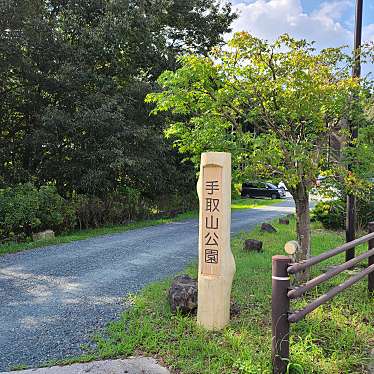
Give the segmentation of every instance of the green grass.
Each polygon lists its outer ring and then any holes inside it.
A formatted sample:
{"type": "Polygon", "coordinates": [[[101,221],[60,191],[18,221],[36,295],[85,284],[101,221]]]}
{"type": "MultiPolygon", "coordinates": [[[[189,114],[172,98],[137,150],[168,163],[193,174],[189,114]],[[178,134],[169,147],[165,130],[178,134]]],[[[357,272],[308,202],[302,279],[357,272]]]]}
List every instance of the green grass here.
{"type": "Polygon", "coordinates": [[[231,207],[233,210],[244,209],[258,208],[259,207],[266,206],[284,201],[281,199],[273,199],[275,200],[269,199],[260,199],[246,198],[244,199],[237,199],[232,201],[232,203],[231,207]]]}
{"type": "MultiPolygon", "coordinates": [[[[277,254],[282,254],[285,242],[294,238],[295,223],[292,219],[290,226],[275,225],[280,232],[276,234],[262,233],[257,229],[250,233],[243,233],[232,239],[232,248],[235,256],[237,269],[233,284],[232,297],[240,305],[241,313],[231,321],[228,327],[219,332],[208,332],[196,325],[194,316],[172,315],[167,302],[167,293],[171,280],[154,283],[146,288],[140,294],[129,297],[133,307],[122,314],[121,319],[110,324],[104,336],[96,337],[97,349],[78,360],[90,360],[96,358],[124,357],[136,354],[152,355],[177,372],[202,374],[243,373],[250,374],[271,373],[271,319],[270,315],[271,285],[271,256],[277,254]],[[261,239],[264,243],[264,253],[247,253],[242,250],[243,242],[247,238],[261,239]]],[[[291,334],[291,352],[290,373],[322,373],[327,374],[364,373],[367,362],[368,350],[374,343],[374,300],[367,297],[367,278],[340,294],[332,301],[316,310],[299,323],[292,325],[291,334]]],[[[335,232],[329,232],[314,224],[312,242],[314,256],[343,243],[343,236],[335,232]]],[[[327,288],[339,283],[348,274],[344,274],[332,280],[309,295],[308,299],[313,298],[323,293],[327,288]]],[[[321,264],[314,269],[315,273],[323,271],[331,264],[344,261],[344,254],[321,264]]],[[[186,273],[197,276],[196,264],[186,269],[186,273]]],[[[293,304],[294,309],[301,307],[307,301],[299,301],[293,304]]],[[[358,253],[366,249],[360,247],[358,253]]]]}
{"type": "Polygon", "coordinates": [[[12,371],[19,371],[24,370],[29,368],[29,366],[25,364],[19,364],[14,366],[13,366],[9,369],[12,371]]]}
{"type": "MultiPolygon", "coordinates": [[[[57,236],[51,240],[17,243],[11,242],[6,244],[0,245],[0,256],[5,254],[12,253],[45,246],[59,244],[67,243],[80,240],[88,239],[93,237],[111,234],[118,233],[130,230],[178,221],[190,218],[196,218],[199,214],[195,211],[192,211],[183,213],[174,218],[167,218],[143,220],[123,225],[107,226],[95,229],[80,230],[57,236]]],[[[240,209],[255,208],[279,202],[281,200],[251,199],[242,199],[238,200],[233,200],[232,209],[240,209]]]]}

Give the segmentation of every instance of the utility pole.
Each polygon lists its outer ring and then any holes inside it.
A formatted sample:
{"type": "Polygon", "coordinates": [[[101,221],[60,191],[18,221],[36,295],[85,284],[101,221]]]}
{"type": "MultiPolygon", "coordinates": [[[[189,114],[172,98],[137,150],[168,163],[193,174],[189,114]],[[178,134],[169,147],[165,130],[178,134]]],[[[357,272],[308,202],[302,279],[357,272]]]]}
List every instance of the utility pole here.
{"type": "MultiPolygon", "coordinates": [[[[363,0],[356,0],[355,26],[354,39],[354,62],[352,72],[352,77],[356,77],[359,78],[361,73],[361,63],[360,58],[361,50],[362,22],[362,18],[363,0]]],[[[356,222],[357,218],[356,205],[356,199],[354,195],[348,194],[347,197],[347,206],[346,229],[346,243],[355,239],[356,222]]],[[[355,146],[354,142],[358,135],[358,128],[357,123],[352,123],[352,120],[350,123],[351,142],[350,146],[355,146]]],[[[355,247],[346,252],[346,261],[347,261],[355,257],[355,247]]],[[[352,169],[352,165],[348,165],[348,170],[351,171],[352,169]]]]}

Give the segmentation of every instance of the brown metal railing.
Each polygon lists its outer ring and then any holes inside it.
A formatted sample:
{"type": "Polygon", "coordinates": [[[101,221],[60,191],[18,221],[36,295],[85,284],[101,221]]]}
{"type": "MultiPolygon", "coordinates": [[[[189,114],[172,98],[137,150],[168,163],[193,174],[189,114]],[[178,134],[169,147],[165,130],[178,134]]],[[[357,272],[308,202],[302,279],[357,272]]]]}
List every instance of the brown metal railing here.
{"type": "Polygon", "coordinates": [[[334,249],[327,251],[320,255],[298,263],[291,263],[290,257],[284,256],[273,256],[272,261],[272,348],[273,374],[282,374],[286,372],[289,359],[289,339],[290,323],[294,323],[299,321],[318,307],[331,299],[336,295],[368,275],[368,287],[369,295],[374,295],[374,221],[368,224],[369,233],[368,234],[334,249]],[[296,274],[314,265],[366,242],[368,243],[368,251],[310,280],[301,286],[291,289],[290,286],[290,274],[296,274]],[[368,266],[362,271],[354,275],[344,282],[330,290],[318,298],[311,302],[301,310],[290,313],[290,300],[300,297],[305,293],[320,284],[328,280],[353,266],[368,257],[368,266]]]}

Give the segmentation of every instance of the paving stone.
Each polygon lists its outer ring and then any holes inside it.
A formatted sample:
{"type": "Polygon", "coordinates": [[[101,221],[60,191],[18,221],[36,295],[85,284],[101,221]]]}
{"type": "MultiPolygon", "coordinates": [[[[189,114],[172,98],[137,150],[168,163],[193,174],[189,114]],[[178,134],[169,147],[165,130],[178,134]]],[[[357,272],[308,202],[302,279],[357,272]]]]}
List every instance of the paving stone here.
{"type": "Polygon", "coordinates": [[[67,366],[55,366],[48,368],[29,369],[20,371],[6,372],[2,372],[1,374],[15,373],[20,374],[99,374],[170,374],[169,370],[159,365],[154,358],[142,357],[138,357],[134,358],[98,361],[87,363],[80,363],[67,366]]]}

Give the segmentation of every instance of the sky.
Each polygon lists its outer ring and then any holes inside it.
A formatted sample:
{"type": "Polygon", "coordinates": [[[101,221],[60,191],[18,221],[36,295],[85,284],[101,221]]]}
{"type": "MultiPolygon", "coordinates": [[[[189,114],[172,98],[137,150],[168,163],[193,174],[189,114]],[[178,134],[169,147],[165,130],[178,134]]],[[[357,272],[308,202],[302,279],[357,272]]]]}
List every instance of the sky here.
{"type": "MultiPolygon", "coordinates": [[[[233,32],[240,31],[247,31],[254,35],[271,41],[283,33],[289,33],[292,37],[315,40],[317,48],[334,47],[345,45],[353,46],[355,7],[355,0],[231,0],[234,8],[239,14],[239,18],[232,23],[233,32]]],[[[364,5],[363,12],[363,28],[362,41],[374,41],[374,0],[363,0],[364,5]]],[[[364,72],[374,72],[374,64],[364,66],[364,72]]]]}

